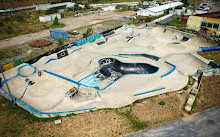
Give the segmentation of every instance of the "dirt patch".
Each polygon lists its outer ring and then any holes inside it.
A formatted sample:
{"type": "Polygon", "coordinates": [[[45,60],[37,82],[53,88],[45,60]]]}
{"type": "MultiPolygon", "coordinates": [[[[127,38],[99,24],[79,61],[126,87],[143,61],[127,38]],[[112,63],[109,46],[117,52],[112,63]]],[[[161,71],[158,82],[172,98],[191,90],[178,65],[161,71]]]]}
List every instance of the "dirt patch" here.
{"type": "Polygon", "coordinates": [[[138,104],[135,104],[133,108],[132,109],[133,114],[137,116],[140,120],[141,121],[147,122],[148,126],[148,128],[155,126],[155,125],[179,119],[179,118],[183,117],[182,105],[183,105],[181,101],[178,96],[180,96],[176,93],[164,95],[157,96],[159,97],[154,97],[150,99],[148,99],[138,104]],[[162,105],[158,104],[162,101],[166,104],[162,105]]]}
{"type": "Polygon", "coordinates": [[[220,91],[219,93],[220,85],[220,76],[212,76],[208,77],[203,77],[200,89],[198,95],[196,99],[195,105],[193,110],[194,114],[195,112],[199,112],[212,107],[220,105],[220,91]]]}

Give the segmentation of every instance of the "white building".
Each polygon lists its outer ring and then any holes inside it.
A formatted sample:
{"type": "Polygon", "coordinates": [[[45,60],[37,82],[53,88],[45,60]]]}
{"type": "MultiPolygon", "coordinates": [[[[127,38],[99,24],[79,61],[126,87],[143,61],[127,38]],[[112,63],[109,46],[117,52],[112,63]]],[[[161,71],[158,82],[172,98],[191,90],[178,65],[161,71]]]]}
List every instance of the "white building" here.
{"type": "Polygon", "coordinates": [[[57,13],[54,14],[52,14],[40,16],[39,17],[40,22],[45,22],[54,20],[56,16],[58,19],[61,19],[61,14],[57,13]]]}
{"type": "Polygon", "coordinates": [[[112,11],[116,9],[116,6],[106,6],[108,7],[104,7],[103,6],[102,11],[112,11]]]}
{"type": "Polygon", "coordinates": [[[138,11],[137,14],[139,16],[158,16],[164,14],[164,11],[168,9],[175,8],[175,7],[183,5],[183,3],[181,2],[174,2],[172,3],[171,3],[155,7],[151,8],[143,9],[138,11]]]}
{"type": "Polygon", "coordinates": [[[180,15],[178,16],[182,15],[186,16],[199,14],[203,14],[208,12],[209,11],[195,10],[195,11],[188,9],[189,10],[179,9],[175,9],[177,10],[169,11],[169,14],[180,15]]]}

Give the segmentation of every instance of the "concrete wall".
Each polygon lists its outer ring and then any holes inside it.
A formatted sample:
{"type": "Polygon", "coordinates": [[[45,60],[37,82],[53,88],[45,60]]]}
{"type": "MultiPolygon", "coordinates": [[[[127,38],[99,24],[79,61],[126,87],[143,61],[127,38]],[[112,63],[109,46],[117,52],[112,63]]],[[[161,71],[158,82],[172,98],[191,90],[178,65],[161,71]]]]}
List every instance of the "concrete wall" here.
{"type": "Polygon", "coordinates": [[[137,13],[138,16],[158,16],[163,14],[165,12],[163,11],[162,11],[155,13],[148,10],[139,10],[137,13]]]}

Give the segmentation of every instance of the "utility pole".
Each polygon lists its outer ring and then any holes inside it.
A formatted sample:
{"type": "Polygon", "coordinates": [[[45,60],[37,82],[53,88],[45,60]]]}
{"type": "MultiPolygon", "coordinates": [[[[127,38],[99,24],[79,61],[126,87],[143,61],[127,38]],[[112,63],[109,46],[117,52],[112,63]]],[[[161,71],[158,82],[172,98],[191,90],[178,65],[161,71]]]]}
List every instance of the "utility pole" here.
{"type": "Polygon", "coordinates": [[[0,70],[2,74],[3,78],[3,79],[5,82],[7,88],[12,101],[12,104],[15,108],[15,102],[12,95],[10,90],[6,79],[3,72],[2,68],[0,66],[0,70]]]}

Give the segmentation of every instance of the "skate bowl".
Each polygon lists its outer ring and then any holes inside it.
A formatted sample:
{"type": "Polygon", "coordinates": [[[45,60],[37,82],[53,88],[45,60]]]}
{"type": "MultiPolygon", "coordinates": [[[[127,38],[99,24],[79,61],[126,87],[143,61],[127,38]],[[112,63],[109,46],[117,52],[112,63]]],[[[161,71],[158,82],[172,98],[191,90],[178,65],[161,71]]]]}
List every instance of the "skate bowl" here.
{"type": "Polygon", "coordinates": [[[21,106],[37,117],[52,117],[60,115],[64,116],[71,113],[78,113],[94,109],[111,108],[116,108],[125,106],[130,104],[137,100],[182,89],[188,84],[188,76],[194,75],[198,69],[206,68],[210,68],[209,61],[196,55],[197,50],[201,47],[208,47],[211,45],[203,41],[193,35],[171,29],[167,29],[164,33],[164,28],[160,27],[151,28],[128,26],[126,25],[113,31],[116,32],[110,36],[102,37],[98,41],[106,41],[101,44],[97,45],[97,40],[90,43],[83,43],[83,45],[70,47],[64,50],[60,49],[57,54],[53,53],[39,57],[31,64],[23,64],[4,72],[6,80],[3,81],[1,86],[0,93],[7,98],[11,99],[6,83],[7,82],[14,100],[21,106]],[[36,83],[29,86],[22,99],[18,100],[23,94],[27,85],[25,80],[27,78],[36,83]],[[37,73],[40,69],[42,73],[41,77],[37,73]],[[63,56],[58,58],[58,54],[63,56]],[[187,40],[182,40],[187,38],[187,40]]]}

